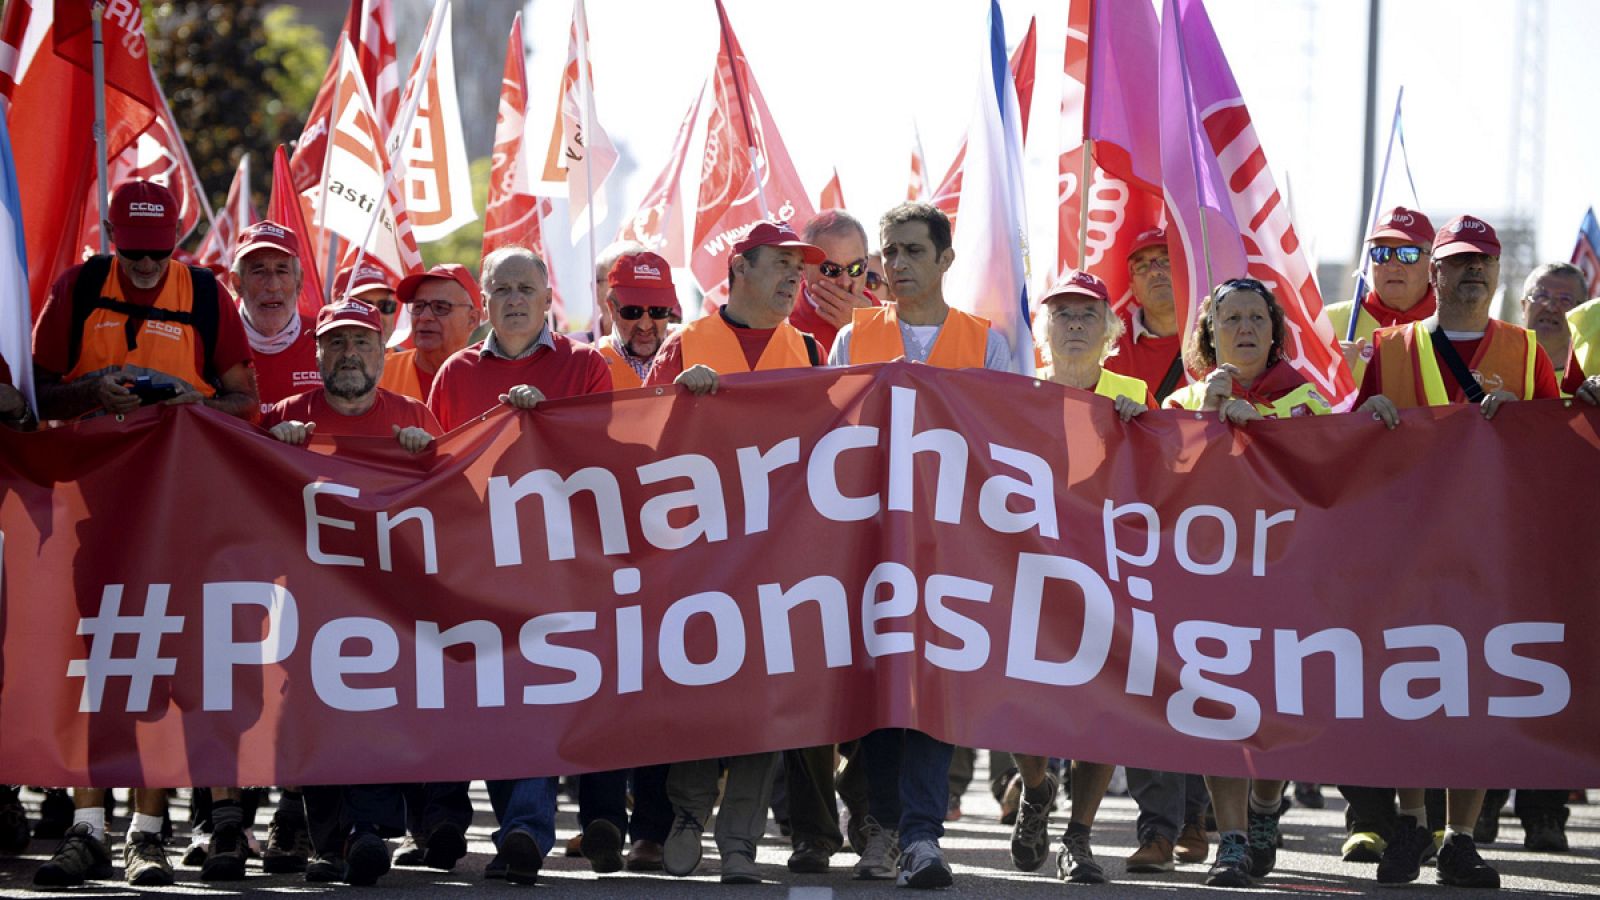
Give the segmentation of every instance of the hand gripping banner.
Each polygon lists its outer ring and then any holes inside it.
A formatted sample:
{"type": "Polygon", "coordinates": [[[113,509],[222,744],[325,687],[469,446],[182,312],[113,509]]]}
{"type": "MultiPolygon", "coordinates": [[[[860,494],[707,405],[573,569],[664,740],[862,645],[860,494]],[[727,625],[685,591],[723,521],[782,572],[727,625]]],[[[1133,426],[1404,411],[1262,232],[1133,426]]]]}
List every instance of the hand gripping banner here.
{"type": "Polygon", "coordinates": [[[1150,412],[1124,426],[1104,399],[1015,376],[901,364],[729,378],[714,397],[650,388],[491,412],[414,459],[385,439],[320,440],[298,449],[203,408],[154,408],[37,434],[0,433],[0,526],[4,533],[0,782],[52,785],[300,784],[463,779],[564,773],[816,745],[886,726],[911,726],[956,743],[1181,771],[1373,784],[1480,786],[1503,783],[1509,759],[1527,788],[1591,784],[1600,776],[1598,631],[1600,410],[1548,400],[1510,404],[1490,423],[1471,407],[1410,411],[1393,433],[1359,414],[1222,426],[1209,414],[1150,412]]]}

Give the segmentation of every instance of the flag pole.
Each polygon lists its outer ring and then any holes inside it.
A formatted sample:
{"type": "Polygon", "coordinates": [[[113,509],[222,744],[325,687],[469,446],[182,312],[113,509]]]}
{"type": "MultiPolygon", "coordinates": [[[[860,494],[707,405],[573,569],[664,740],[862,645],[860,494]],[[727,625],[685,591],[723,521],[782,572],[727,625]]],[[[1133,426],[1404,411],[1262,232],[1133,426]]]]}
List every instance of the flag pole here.
{"type": "Polygon", "coordinates": [[[1092,175],[1092,161],[1093,139],[1085,136],[1082,145],[1083,164],[1081,180],[1079,186],[1079,197],[1080,205],[1077,268],[1081,271],[1085,267],[1090,195],[1090,182],[1092,175]]]}
{"type": "MultiPolygon", "coordinates": [[[[319,181],[318,206],[316,222],[316,238],[320,240],[322,236],[327,234],[325,223],[329,204],[327,191],[334,141],[334,116],[338,110],[330,110],[326,127],[324,157],[319,181]]],[[[326,276],[323,282],[324,291],[323,298],[324,304],[332,302],[331,293],[334,274],[332,270],[335,265],[334,255],[337,240],[329,235],[328,246],[328,259],[325,265],[326,276]]],[[[336,51],[340,53],[339,72],[335,79],[334,102],[338,99],[338,88],[345,74],[343,47],[342,41],[348,41],[348,36],[341,31],[339,39],[335,41],[336,51]]]]}
{"type": "MultiPolygon", "coordinates": [[[[182,163],[186,168],[196,188],[194,192],[199,198],[202,211],[210,228],[215,229],[215,215],[188,150],[187,145],[180,133],[174,135],[183,156],[182,163]]],[[[162,112],[175,129],[177,124],[152,64],[150,73],[151,81],[155,88],[162,112]]]]}
{"type": "MultiPolygon", "coordinates": [[[[593,85],[589,66],[586,12],[583,0],[575,0],[575,24],[577,32],[578,73],[579,85],[584,97],[583,107],[580,111],[582,135],[584,143],[585,165],[584,169],[587,200],[586,210],[588,225],[586,239],[589,250],[589,271],[594,272],[597,260],[595,213],[595,197],[593,179],[593,160],[587,145],[591,139],[594,117],[593,85]]],[[[585,279],[591,294],[592,327],[598,325],[601,300],[595,278],[585,279]]]]}
{"type": "MultiPolygon", "coordinates": [[[[1393,150],[1400,125],[1401,105],[1404,89],[1402,84],[1398,91],[1389,135],[1385,150],[1381,172],[1371,197],[1366,234],[1370,234],[1375,230],[1382,211],[1382,201],[1393,150]]],[[[1370,274],[1370,258],[1362,252],[1352,299],[1352,308],[1345,338],[1346,342],[1355,342],[1357,333],[1362,302],[1368,290],[1367,286],[1370,274]]],[[[1407,169],[1408,179],[1411,175],[1407,169]]],[[[1413,183],[1413,200],[1415,192],[1413,183]]]]}
{"type": "Polygon", "coordinates": [[[98,209],[101,225],[99,232],[99,254],[104,255],[109,254],[109,237],[107,233],[107,226],[109,219],[109,192],[112,188],[107,183],[108,177],[105,80],[103,30],[104,3],[99,0],[93,4],[91,14],[92,36],[92,66],[94,86],[94,107],[95,119],[93,129],[96,151],[98,209]]]}
{"type": "Polygon", "coordinates": [[[722,39],[722,46],[730,61],[730,70],[746,136],[747,146],[753,172],[755,176],[758,202],[763,220],[770,218],[760,163],[760,157],[749,113],[745,101],[745,92],[739,72],[739,63],[734,57],[730,23],[721,0],[716,0],[722,39]]]}
{"type": "MultiPolygon", "coordinates": [[[[1170,8],[1177,17],[1174,27],[1185,100],[1185,114],[1187,129],[1190,135],[1194,135],[1196,127],[1193,88],[1190,78],[1183,32],[1182,14],[1177,11],[1177,6],[1174,2],[1170,8]]],[[[1202,255],[1206,276],[1205,294],[1209,295],[1215,286],[1209,243],[1207,220],[1201,189],[1201,173],[1198,159],[1191,153],[1191,166],[1195,183],[1196,205],[1202,241],[1202,255]]]]}

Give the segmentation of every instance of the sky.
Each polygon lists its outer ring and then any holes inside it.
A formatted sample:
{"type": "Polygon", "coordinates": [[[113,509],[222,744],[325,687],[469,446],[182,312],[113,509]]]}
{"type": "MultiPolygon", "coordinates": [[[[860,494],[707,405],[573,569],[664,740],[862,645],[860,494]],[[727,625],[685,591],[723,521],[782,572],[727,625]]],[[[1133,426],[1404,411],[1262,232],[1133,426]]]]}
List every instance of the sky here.
{"type": "MultiPolygon", "coordinates": [[[[1464,211],[1503,221],[1512,203],[1513,136],[1523,133],[1512,107],[1518,17],[1545,9],[1543,41],[1532,44],[1545,64],[1543,128],[1527,146],[1543,160],[1543,191],[1533,201],[1541,259],[1568,259],[1584,209],[1600,200],[1600,136],[1588,67],[1600,28],[1600,3],[1589,0],[1391,0],[1382,4],[1378,86],[1380,156],[1397,92],[1404,85],[1404,132],[1420,206],[1438,225],[1464,211]]],[[[869,223],[906,194],[911,147],[919,133],[933,179],[943,174],[965,133],[985,51],[987,0],[809,0],[805,4],[726,0],[727,12],[802,178],[816,195],[837,166],[848,208],[869,223]]],[[[1351,259],[1366,212],[1361,195],[1367,4],[1354,0],[1207,0],[1209,11],[1281,189],[1287,185],[1300,236],[1321,260],[1351,259]]],[[[710,72],[719,41],[714,7],[709,0],[587,0],[597,116],[631,165],[602,234],[613,234],[664,165],[679,123],[710,72]]],[[[1064,0],[1001,0],[1009,42],[1014,47],[1034,15],[1039,26],[1039,66],[1026,153],[1034,248],[1054,247],[1055,158],[1059,148],[1059,89],[1067,4],[1064,0]]],[[[565,61],[571,0],[530,0],[524,13],[533,121],[552,121],[559,68],[565,61]]],[[[1396,158],[1385,205],[1412,202],[1396,158]]]]}

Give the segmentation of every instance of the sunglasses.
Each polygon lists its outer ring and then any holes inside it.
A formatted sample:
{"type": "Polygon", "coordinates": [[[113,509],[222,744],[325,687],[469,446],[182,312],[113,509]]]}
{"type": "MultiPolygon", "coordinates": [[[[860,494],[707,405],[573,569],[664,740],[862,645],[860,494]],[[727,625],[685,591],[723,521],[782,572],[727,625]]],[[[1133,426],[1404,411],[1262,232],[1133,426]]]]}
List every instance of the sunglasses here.
{"type": "Polygon", "coordinates": [[[1369,258],[1374,265],[1382,265],[1397,257],[1402,264],[1411,265],[1416,263],[1422,258],[1423,252],[1421,247],[1412,245],[1396,247],[1376,246],[1369,249],[1369,258]]]}
{"type": "Polygon", "coordinates": [[[392,315],[398,310],[398,301],[393,298],[387,298],[378,301],[374,304],[381,314],[386,315],[392,315]]]}
{"type": "Polygon", "coordinates": [[[869,270],[866,277],[866,287],[870,290],[877,290],[885,284],[885,279],[876,272],[869,270]]]}
{"type": "Polygon", "coordinates": [[[846,264],[840,264],[827,259],[818,265],[820,273],[827,278],[835,278],[842,274],[847,274],[850,278],[860,277],[867,269],[867,261],[865,257],[846,264]]]}
{"type": "Polygon", "coordinates": [[[659,321],[668,319],[672,312],[672,308],[661,306],[652,306],[647,308],[639,305],[627,305],[619,307],[617,311],[620,318],[627,321],[637,321],[648,312],[651,319],[659,321]]]}
{"type": "Polygon", "coordinates": [[[1214,292],[1219,300],[1222,295],[1238,290],[1248,290],[1265,295],[1270,293],[1270,289],[1263,283],[1257,279],[1245,277],[1226,280],[1220,284],[1214,292]]]}
{"type": "Polygon", "coordinates": [[[117,255],[131,261],[153,260],[158,261],[164,260],[171,256],[173,250],[131,250],[118,248],[117,255]]]}

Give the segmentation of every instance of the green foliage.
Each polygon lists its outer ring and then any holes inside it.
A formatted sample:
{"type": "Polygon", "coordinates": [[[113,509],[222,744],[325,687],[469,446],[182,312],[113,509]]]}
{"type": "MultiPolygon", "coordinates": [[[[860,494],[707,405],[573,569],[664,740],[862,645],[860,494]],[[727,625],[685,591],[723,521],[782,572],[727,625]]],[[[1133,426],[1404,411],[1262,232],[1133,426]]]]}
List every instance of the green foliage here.
{"type": "Polygon", "coordinates": [[[419,245],[427,267],[442,263],[456,263],[464,265],[476,273],[482,256],[483,218],[486,209],[487,193],[492,163],[492,157],[482,157],[472,162],[470,167],[474,208],[479,214],[478,220],[462,227],[441,241],[419,245]]]}

